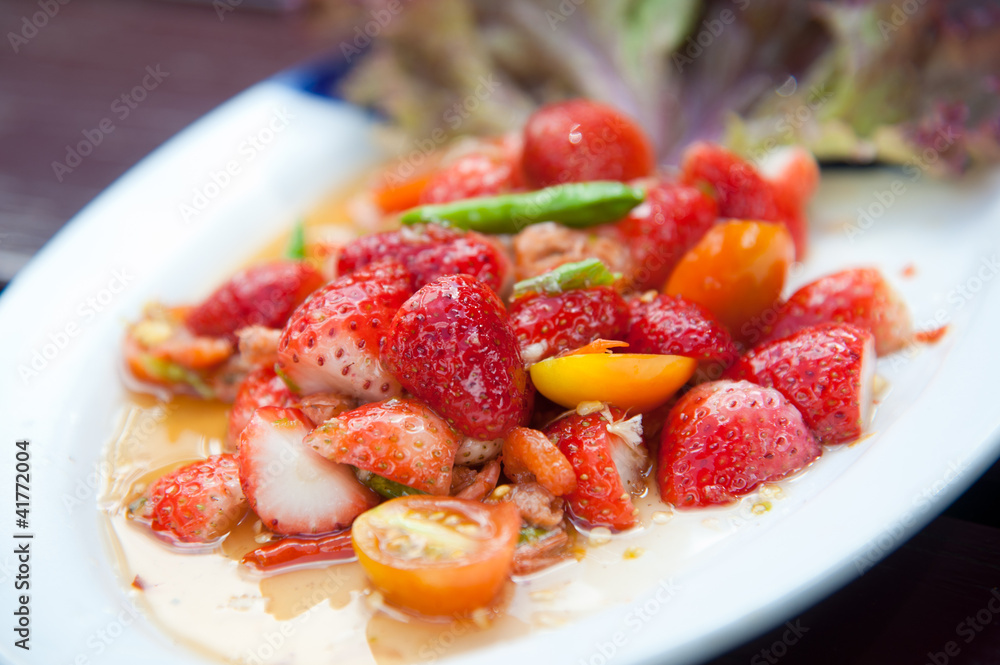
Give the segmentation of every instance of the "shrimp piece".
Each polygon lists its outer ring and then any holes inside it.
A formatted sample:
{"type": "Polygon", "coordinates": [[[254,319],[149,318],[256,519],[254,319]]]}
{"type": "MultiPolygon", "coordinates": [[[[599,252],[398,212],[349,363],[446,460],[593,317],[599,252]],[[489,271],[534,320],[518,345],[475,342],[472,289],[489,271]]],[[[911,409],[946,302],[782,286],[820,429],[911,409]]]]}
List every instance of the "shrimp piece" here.
{"type": "Polygon", "coordinates": [[[499,479],[501,467],[499,460],[494,459],[490,461],[480,470],[475,479],[470,485],[462,489],[455,494],[456,498],[466,499],[474,501],[481,501],[494,490],[499,479]]]}
{"type": "Polygon", "coordinates": [[[527,227],[515,236],[513,242],[516,278],[521,280],[541,274],[566,263],[575,262],[590,258],[598,258],[613,272],[619,272],[627,275],[631,274],[632,266],[630,254],[623,245],[610,238],[590,232],[566,228],[551,221],[527,227]]]}
{"type": "Polygon", "coordinates": [[[564,454],[540,431],[523,427],[515,427],[507,435],[503,444],[503,465],[506,476],[518,483],[536,482],[554,495],[562,496],[571,492],[576,488],[577,480],[572,466],[564,454]]]}

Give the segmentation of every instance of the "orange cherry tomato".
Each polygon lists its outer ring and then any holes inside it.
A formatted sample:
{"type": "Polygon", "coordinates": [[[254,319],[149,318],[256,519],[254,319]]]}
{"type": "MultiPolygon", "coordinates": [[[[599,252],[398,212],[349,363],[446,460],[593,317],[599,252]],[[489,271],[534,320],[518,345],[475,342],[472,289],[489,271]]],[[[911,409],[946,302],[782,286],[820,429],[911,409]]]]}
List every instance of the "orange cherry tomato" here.
{"type": "Polygon", "coordinates": [[[460,615],[488,605],[495,599],[511,572],[521,521],[517,508],[511,503],[492,505],[450,497],[414,495],[390,500],[358,516],[352,527],[353,545],[360,562],[373,584],[391,604],[427,615],[460,615]]]}
{"type": "Polygon", "coordinates": [[[374,189],[372,193],[374,201],[384,213],[400,212],[419,205],[421,196],[435,173],[435,170],[426,170],[398,184],[388,184],[374,189]]]}
{"type": "Polygon", "coordinates": [[[795,254],[794,241],[783,224],[754,221],[734,220],[715,225],[681,260],[674,269],[664,289],[665,293],[679,296],[702,305],[718,318],[736,339],[747,339],[755,332],[749,329],[752,320],[774,305],[780,297],[787,273],[795,254]]]}
{"type": "Polygon", "coordinates": [[[572,409],[582,402],[591,401],[605,402],[624,409],[647,411],[667,401],[693,374],[697,366],[697,360],[685,357],[671,355],[637,354],[576,353],[547,359],[530,366],[530,375],[537,390],[553,402],[572,409]]]}

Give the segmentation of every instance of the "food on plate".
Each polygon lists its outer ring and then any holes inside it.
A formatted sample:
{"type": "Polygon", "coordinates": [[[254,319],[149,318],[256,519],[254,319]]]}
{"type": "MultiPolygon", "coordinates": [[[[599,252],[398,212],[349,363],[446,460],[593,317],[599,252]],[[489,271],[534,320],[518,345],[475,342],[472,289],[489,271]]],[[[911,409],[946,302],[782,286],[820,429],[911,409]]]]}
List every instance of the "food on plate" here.
{"type": "Polygon", "coordinates": [[[765,176],[718,145],[693,144],[676,169],[654,167],[650,140],[633,120],[605,105],[577,99],[541,107],[520,134],[476,141],[429,159],[431,167],[391,191],[377,183],[357,194],[383,213],[379,230],[333,245],[308,229],[297,231],[295,259],[247,267],[194,306],[150,305],[125,334],[124,355],[131,380],[148,392],[230,402],[224,450],[136,484],[128,515],[179,552],[230,547],[246,567],[266,576],[311,566],[340,566],[356,559],[368,578],[368,597],[415,616],[478,617],[502,612],[512,582],[587,556],[587,548],[603,538],[626,538],[650,526],[649,501],[663,511],[733,504],[762,486],[805,471],[830,446],[860,440],[871,414],[876,356],[913,342],[908,310],[877,270],[861,267],[821,278],[784,298],[790,263],[806,249],[806,206],[817,185],[816,164],[806,152],[791,151],[782,166],[765,176]],[[239,529],[254,531],[251,548],[228,543],[239,529]]]}

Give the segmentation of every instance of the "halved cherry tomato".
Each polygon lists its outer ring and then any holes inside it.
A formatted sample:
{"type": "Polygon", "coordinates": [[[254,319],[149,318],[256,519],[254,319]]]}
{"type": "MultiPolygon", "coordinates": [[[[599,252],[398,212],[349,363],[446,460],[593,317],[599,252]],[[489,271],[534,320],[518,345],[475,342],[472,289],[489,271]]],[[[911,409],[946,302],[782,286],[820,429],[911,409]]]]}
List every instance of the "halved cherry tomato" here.
{"type": "Polygon", "coordinates": [[[353,524],[352,535],[355,552],[374,586],[381,591],[389,603],[427,615],[459,615],[489,605],[496,597],[511,572],[521,521],[517,508],[511,503],[491,505],[450,497],[428,496],[408,496],[388,501],[360,515],[353,524]]]}
{"type": "Polygon", "coordinates": [[[398,184],[391,184],[387,181],[384,186],[376,187],[372,192],[374,201],[384,213],[400,212],[416,206],[420,203],[420,197],[437,171],[431,170],[426,170],[398,184]]]}
{"type": "Polygon", "coordinates": [[[580,402],[591,401],[605,402],[624,409],[649,410],[667,401],[693,374],[697,366],[697,360],[681,356],[625,353],[615,354],[598,353],[574,354],[546,359],[531,366],[530,375],[537,390],[550,400],[568,408],[575,408],[580,402]]]}
{"type": "Polygon", "coordinates": [[[680,296],[704,306],[726,326],[734,338],[745,339],[755,331],[743,328],[778,301],[795,251],[793,239],[783,224],[756,221],[734,220],[715,225],[678,263],[664,288],[664,293],[680,296]]]}

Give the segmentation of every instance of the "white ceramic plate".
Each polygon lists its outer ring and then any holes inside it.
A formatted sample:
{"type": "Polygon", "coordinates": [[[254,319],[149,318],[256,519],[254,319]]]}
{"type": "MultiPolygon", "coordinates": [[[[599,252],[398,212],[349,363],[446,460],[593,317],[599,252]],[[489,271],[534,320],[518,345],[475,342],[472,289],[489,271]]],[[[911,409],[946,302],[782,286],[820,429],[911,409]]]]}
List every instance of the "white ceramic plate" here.
{"type": "MultiPolygon", "coordinates": [[[[588,575],[643,578],[630,598],[561,628],[544,630],[452,660],[463,663],[547,662],[600,664],[681,663],[705,659],[787,618],[872,565],[929,520],[997,458],[1000,416],[991,382],[1000,372],[995,340],[1000,324],[1000,296],[995,284],[1000,246],[1000,173],[983,174],[950,184],[909,178],[901,172],[864,170],[827,173],[814,208],[814,252],[794,276],[794,286],[842,266],[868,264],[880,266],[902,291],[922,329],[947,320],[952,330],[940,343],[881,360],[880,372],[891,384],[872,425],[873,436],[850,448],[834,451],[785,487],[787,496],[761,517],[736,509],[681,515],[659,529],[658,542],[633,570],[597,559],[582,567],[573,589],[589,590],[588,575]],[[859,227],[858,207],[873,212],[859,227]],[[913,264],[915,275],[903,278],[904,267],[913,264]]],[[[378,160],[365,115],[349,107],[269,81],[252,89],[201,120],[139,164],[79,214],[16,279],[0,301],[4,345],[0,349],[0,465],[3,487],[13,487],[14,440],[29,439],[32,458],[31,652],[14,648],[11,632],[0,642],[0,658],[11,663],[171,664],[204,662],[140,617],[133,618],[126,593],[112,571],[94,501],[102,448],[112,435],[123,392],[117,372],[122,322],[136,317],[145,301],[190,302],[203,296],[331,188],[378,160]],[[211,199],[205,209],[186,221],[179,205],[192,205],[196,189],[211,199]],[[235,160],[241,172],[222,187],[212,188],[212,174],[221,170],[235,160]],[[247,137],[257,136],[262,148],[248,149],[247,137]]],[[[14,611],[13,497],[9,496],[0,568],[4,616],[14,611]]]]}

